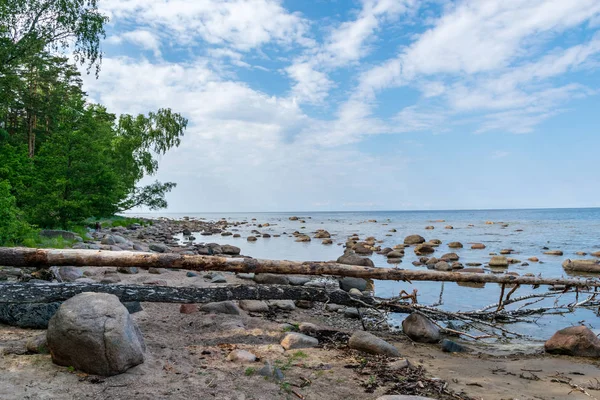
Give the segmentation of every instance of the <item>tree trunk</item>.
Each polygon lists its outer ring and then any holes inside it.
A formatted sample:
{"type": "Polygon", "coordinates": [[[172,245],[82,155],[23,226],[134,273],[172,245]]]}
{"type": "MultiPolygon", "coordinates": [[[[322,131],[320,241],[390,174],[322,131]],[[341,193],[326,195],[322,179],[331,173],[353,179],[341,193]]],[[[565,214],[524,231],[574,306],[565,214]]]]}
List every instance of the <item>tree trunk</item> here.
{"type": "Polygon", "coordinates": [[[410,270],[344,265],[332,262],[297,262],[282,260],[271,260],[192,255],[183,255],[172,253],[146,253],[142,252],[58,249],[0,248],[0,265],[20,267],[81,266],[101,266],[179,269],[198,271],[226,271],[240,273],[262,273],[343,276],[382,280],[411,281],[438,281],[532,285],[564,285],[572,287],[600,287],[600,279],[573,279],[530,277],[524,277],[501,274],[446,272],[423,270],[410,270]]]}
{"type": "Polygon", "coordinates": [[[206,288],[130,285],[63,283],[58,284],[18,283],[5,283],[0,285],[0,303],[46,303],[66,300],[82,292],[110,293],[116,295],[122,302],[133,301],[171,303],[203,303],[230,300],[303,300],[332,303],[351,306],[358,306],[366,304],[373,305],[378,301],[371,297],[354,297],[341,290],[328,291],[321,288],[285,285],[232,285],[206,288]]]}

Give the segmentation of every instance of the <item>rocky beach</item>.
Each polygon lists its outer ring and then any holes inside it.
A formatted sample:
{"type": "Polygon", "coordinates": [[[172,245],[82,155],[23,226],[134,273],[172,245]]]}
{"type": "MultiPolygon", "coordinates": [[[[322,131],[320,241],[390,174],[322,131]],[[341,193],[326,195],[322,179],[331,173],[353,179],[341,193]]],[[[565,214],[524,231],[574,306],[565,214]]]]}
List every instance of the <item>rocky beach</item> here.
{"type": "MultiPolygon", "coordinates": [[[[597,377],[600,342],[588,328],[547,335],[544,340],[493,339],[476,341],[464,335],[455,335],[422,314],[384,314],[369,308],[359,308],[301,300],[244,300],[199,304],[125,302],[122,316],[138,327],[145,350],[137,349],[143,359],[112,373],[96,374],[83,364],[75,368],[72,360],[56,365],[58,349],[48,355],[48,346],[61,349],[60,340],[46,343],[46,330],[51,317],[61,308],[61,303],[16,305],[0,304],[0,345],[2,349],[0,398],[61,399],[193,398],[240,399],[302,398],[307,399],[403,399],[383,396],[419,395],[431,398],[487,399],[506,398],[532,399],[587,398],[600,394],[597,377]]],[[[317,246],[337,252],[337,263],[372,266],[384,259],[389,268],[410,267],[446,271],[535,275],[531,273],[511,271],[510,265],[524,268],[566,250],[540,248],[537,256],[507,247],[486,253],[489,243],[431,238],[434,233],[467,230],[470,224],[453,226],[440,219],[423,225],[422,232],[409,234],[391,221],[363,220],[351,228],[355,233],[342,235],[334,223],[329,227],[316,217],[274,216],[266,221],[252,218],[202,219],[188,216],[176,219],[155,218],[142,224],[91,231],[85,239],[68,232],[48,231],[45,235],[62,235],[73,241],[73,249],[167,253],[229,257],[263,256],[252,247],[262,243],[313,250],[317,246]]],[[[63,282],[203,288],[233,285],[290,285],[347,291],[352,295],[382,296],[381,288],[392,283],[354,278],[218,272],[196,272],[163,268],[105,267],[54,267],[47,269],[6,267],[0,268],[0,276],[5,282],[63,282]]],[[[496,221],[472,221],[485,229],[508,229],[510,224],[496,221]]],[[[427,283],[419,288],[419,298],[436,298],[439,293],[427,293],[427,283]]],[[[394,290],[410,293],[412,286],[404,282],[394,290]]],[[[95,299],[80,300],[81,305],[92,304],[95,299]]],[[[96,358],[87,362],[97,367],[101,362],[96,358]]],[[[561,328],[579,324],[563,322],[561,328]]],[[[486,290],[466,286],[467,290],[486,290]]]]}

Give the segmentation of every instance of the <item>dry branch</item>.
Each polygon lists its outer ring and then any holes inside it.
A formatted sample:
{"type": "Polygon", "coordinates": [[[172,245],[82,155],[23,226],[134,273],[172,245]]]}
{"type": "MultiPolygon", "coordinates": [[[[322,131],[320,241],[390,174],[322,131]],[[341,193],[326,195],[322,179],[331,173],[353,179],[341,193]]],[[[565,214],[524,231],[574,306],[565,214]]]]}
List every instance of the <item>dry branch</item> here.
{"type": "Polygon", "coordinates": [[[424,270],[408,270],[347,265],[330,262],[297,262],[282,260],[269,260],[245,258],[231,258],[211,256],[151,253],[122,251],[122,252],[94,250],[10,248],[0,248],[0,265],[20,267],[83,266],[101,266],[182,269],[197,271],[227,271],[239,273],[264,273],[344,276],[383,280],[410,281],[437,281],[535,285],[564,285],[568,287],[600,287],[600,279],[571,279],[532,277],[474,273],[444,272],[424,270]]]}

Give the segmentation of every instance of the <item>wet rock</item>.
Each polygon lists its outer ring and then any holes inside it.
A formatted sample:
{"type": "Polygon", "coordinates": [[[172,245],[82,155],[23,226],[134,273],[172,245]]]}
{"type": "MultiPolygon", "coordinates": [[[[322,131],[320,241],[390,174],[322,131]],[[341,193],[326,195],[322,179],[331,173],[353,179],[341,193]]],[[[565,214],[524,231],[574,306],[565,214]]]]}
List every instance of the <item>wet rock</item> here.
{"type": "Polygon", "coordinates": [[[454,229],[453,226],[449,225],[447,225],[446,224],[445,229],[454,229]]]}
{"type": "Polygon", "coordinates": [[[441,344],[442,351],[447,352],[468,352],[468,349],[464,346],[457,343],[451,340],[447,339],[442,339],[441,344]]]}
{"type": "Polygon", "coordinates": [[[444,261],[440,261],[435,264],[434,269],[440,271],[451,271],[452,269],[451,265],[448,262],[444,261]]]}
{"type": "Polygon", "coordinates": [[[450,242],[448,245],[449,248],[463,248],[463,247],[462,243],[458,242],[450,242]]]}
{"type": "Polygon", "coordinates": [[[391,251],[386,254],[387,258],[401,258],[405,256],[404,251],[403,251],[393,250],[395,251],[391,251]]]}
{"type": "Polygon", "coordinates": [[[600,251],[595,251],[597,252],[593,252],[589,255],[596,257],[600,257],[600,251]]]}
{"type": "Polygon", "coordinates": [[[311,240],[310,236],[306,235],[301,235],[297,236],[295,241],[298,242],[310,242],[311,240]]]}
{"type": "Polygon", "coordinates": [[[403,332],[414,341],[425,343],[437,343],[440,339],[440,332],[438,327],[426,317],[417,313],[411,313],[402,323],[403,332]]]}
{"type": "Polygon", "coordinates": [[[531,257],[527,259],[529,260],[527,261],[534,262],[539,262],[539,261],[538,257],[531,257]]]}
{"type": "Polygon", "coordinates": [[[261,237],[266,238],[271,238],[271,235],[267,233],[265,233],[261,235],[263,236],[261,237]]]}
{"type": "Polygon", "coordinates": [[[393,357],[400,357],[400,352],[394,346],[382,339],[366,331],[355,331],[348,341],[348,346],[353,349],[373,354],[381,354],[393,357]]]}
{"type": "Polygon", "coordinates": [[[0,303],[0,323],[23,328],[44,329],[48,327],[49,320],[56,313],[62,302],[53,302],[51,303],[0,303]]]}
{"type": "Polygon", "coordinates": [[[316,338],[299,333],[288,333],[283,339],[280,343],[282,347],[286,350],[298,349],[305,348],[309,348],[317,346],[319,342],[316,338]]]}
{"type": "Polygon", "coordinates": [[[557,256],[561,256],[563,255],[563,251],[559,250],[548,250],[550,251],[545,251],[544,254],[549,255],[557,256]]]}
{"type": "Polygon", "coordinates": [[[508,267],[509,263],[508,259],[506,257],[502,256],[493,256],[490,261],[489,264],[490,267],[508,267]]]}
{"type": "Polygon", "coordinates": [[[328,231],[324,230],[320,230],[316,232],[315,238],[323,239],[327,239],[331,237],[330,233],[328,231]]]}
{"type": "Polygon", "coordinates": [[[425,229],[428,230],[433,230],[436,228],[433,226],[426,226],[425,229]]]}
{"type": "Polygon", "coordinates": [[[185,314],[189,314],[196,313],[199,311],[197,305],[195,304],[181,304],[180,309],[180,313],[185,314]]]}
{"type": "Polygon", "coordinates": [[[373,250],[366,245],[362,243],[358,243],[352,247],[355,253],[365,255],[369,255],[373,253],[373,250]]]}
{"type": "Polygon", "coordinates": [[[600,357],[600,341],[590,329],[582,325],[569,327],[558,331],[545,343],[545,351],[549,353],[586,357],[600,357]]]}
{"type": "Polygon", "coordinates": [[[414,252],[417,256],[425,254],[430,254],[434,252],[435,252],[435,250],[432,246],[425,244],[420,244],[415,247],[414,252]]]}
{"type": "Polygon", "coordinates": [[[575,260],[566,259],[562,264],[563,268],[568,271],[589,272],[600,272],[600,260],[595,259],[591,259],[575,260]]]}
{"type": "Polygon", "coordinates": [[[257,238],[254,236],[249,236],[247,239],[248,242],[253,242],[257,241],[257,238]]]}
{"type": "Polygon", "coordinates": [[[65,301],[50,321],[47,333],[47,339],[53,362],[63,366],[70,366],[87,373],[105,376],[115,375],[121,373],[134,366],[144,362],[145,345],[140,331],[127,310],[114,295],[102,293],[81,293],[65,301]]]}
{"type": "Polygon", "coordinates": [[[457,261],[459,260],[459,256],[455,253],[447,253],[440,257],[440,260],[449,262],[450,261],[457,261]]]}
{"type": "Polygon", "coordinates": [[[289,284],[289,280],[286,275],[278,274],[262,273],[258,273],[260,274],[255,274],[254,278],[255,282],[262,284],[279,284],[284,285],[289,284]]]}
{"type": "Polygon", "coordinates": [[[471,249],[484,249],[487,247],[484,244],[480,243],[475,243],[471,245],[471,249]]]}
{"type": "Polygon", "coordinates": [[[201,311],[218,314],[222,314],[239,315],[242,313],[240,309],[236,304],[231,301],[224,301],[220,302],[215,302],[203,304],[200,308],[201,311]]]}
{"type": "Polygon", "coordinates": [[[323,245],[329,245],[333,244],[333,241],[330,239],[324,239],[322,242],[323,245]]]}
{"type": "Polygon", "coordinates": [[[404,240],[404,244],[411,245],[424,243],[426,241],[425,240],[422,236],[418,235],[414,234],[416,235],[411,235],[407,236],[404,240]]]}
{"type": "Polygon", "coordinates": [[[265,301],[259,300],[240,300],[239,303],[239,307],[243,310],[250,312],[256,312],[260,313],[269,311],[269,307],[267,303],[265,301]]]}
{"type": "Polygon", "coordinates": [[[227,359],[228,360],[233,362],[244,363],[251,363],[256,361],[257,359],[256,355],[253,354],[248,351],[239,349],[237,349],[228,354],[227,359]]]}
{"type": "Polygon", "coordinates": [[[374,264],[372,260],[368,258],[362,257],[352,252],[348,252],[338,258],[336,262],[341,264],[350,265],[364,266],[369,267],[374,267],[374,264]]]}

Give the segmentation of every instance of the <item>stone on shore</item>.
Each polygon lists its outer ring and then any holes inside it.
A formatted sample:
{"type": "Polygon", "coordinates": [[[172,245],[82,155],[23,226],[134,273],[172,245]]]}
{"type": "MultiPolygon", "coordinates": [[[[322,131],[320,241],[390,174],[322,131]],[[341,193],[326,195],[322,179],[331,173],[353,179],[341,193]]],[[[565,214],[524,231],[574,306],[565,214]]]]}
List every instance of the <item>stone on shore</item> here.
{"type": "Polygon", "coordinates": [[[200,308],[201,311],[218,314],[222,314],[239,315],[242,313],[240,309],[236,304],[231,301],[223,301],[219,302],[215,302],[203,304],[200,308]]]}
{"type": "Polygon", "coordinates": [[[161,253],[165,253],[170,252],[170,250],[168,246],[162,243],[153,243],[149,245],[149,249],[155,252],[161,253]]]}
{"type": "Polygon", "coordinates": [[[348,293],[353,288],[357,289],[362,292],[366,290],[367,286],[367,280],[362,278],[348,277],[344,277],[339,280],[340,288],[348,293]]]}
{"type": "Polygon", "coordinates": [[[468,348],[451,340],[447,339],[443,339],[440,344],[443,352],[451,352],[449,353],[458,352],[469,352],[468,348]]]}
{"type": "Polygon", "coordinates": [[[436,343],[440,341],[440,331],[438,327],[426,317],[417,313],[411,313],[402,323],[403,332],[414,341],[424,343],[436,343]]]}
{"type": "Polygon", "coordinates": [[[280,343],[282,347],[286,350],[298,349],[305,348],[309,348],[317,346],[319,342],[316,338],[299,333],[288,333],[282,340],[280,343]]]}
{"type": "Polygon", "coordinates": [[[58,269],[58,274],[64,283],[65,282],[72,282],[82,277],[83,277],[83,272],[78,267],[70,266],[63,266],[58,269]]]}
{"type": "Polygon", "coordinates": [[[227,245],[221,245],[221,249],[223,254],[232,255],[239,255],[241,251],[242,250],[238,247],[225,244],[227,245]]]}
{"type": "Polygon", "coordinates": [[[262,273],[258,273],[260,274],[255,274],[254,279],[255,283],[266,284],[274,284],[285,285],[289,284],[289,280],[286,275],[278,274],[262,273]]]}
{"type": "Polygon", "coordinates": [[[242,310],[250,312],[268,312],[269,308],[268,304],[264,301],[260,300],[240,300],[239,302],[239,306],[242,310]]]}
{"type": "Polygon", "coordinates": [[[26,346],[28,352],[36,354],[48,354],[49,350],[47,344],[47,336],[46,332],[44,332],[31,338],[27,341],[26,346]]]}
{"type": "Polygon", "coordinates": [[[140,331],[127,310],[115,295],[102,293],[86,293],[76,295],[64,302],[50,321],[47,333],[48,347],[51,353],[53,362],[59,365],[73,367],[78,370],[91,374],[106,376],[116,375],[124,372],[128,369],[144,362],[145,344],[140,331]]]}
{"type": "Polygon", "coordinates": [[[181,304],[180,309],[180,313],[185,314],[192,314],[198,312],[198,308],[196,304],[181,304]]]}
{"type": "Polygon", "coordinates": [[[245,350],[237,349],[238,350],[234,350],[227,356],[227,360],[234,362],[245,363],[250,363],[255,362],[257,358],[256,355],[255,355],[250,352],[245,350]]]}
{"type": "Polygon", "coordinates": [[[557,331],[544,345],[546,353],[558,354],[574,356],[589,357],[600,357],[600,340],[590,329],[582,325],[580,326],[573,326],[557,331]]]}
{"type": "Polygon", "coordinates": [[[353,349],[373,354],[381,354],[393,357],[399,357],[400,353],[397,348],[384,340],[366,331],[355,331],[348,341],[348,346],[353,349]]]}

